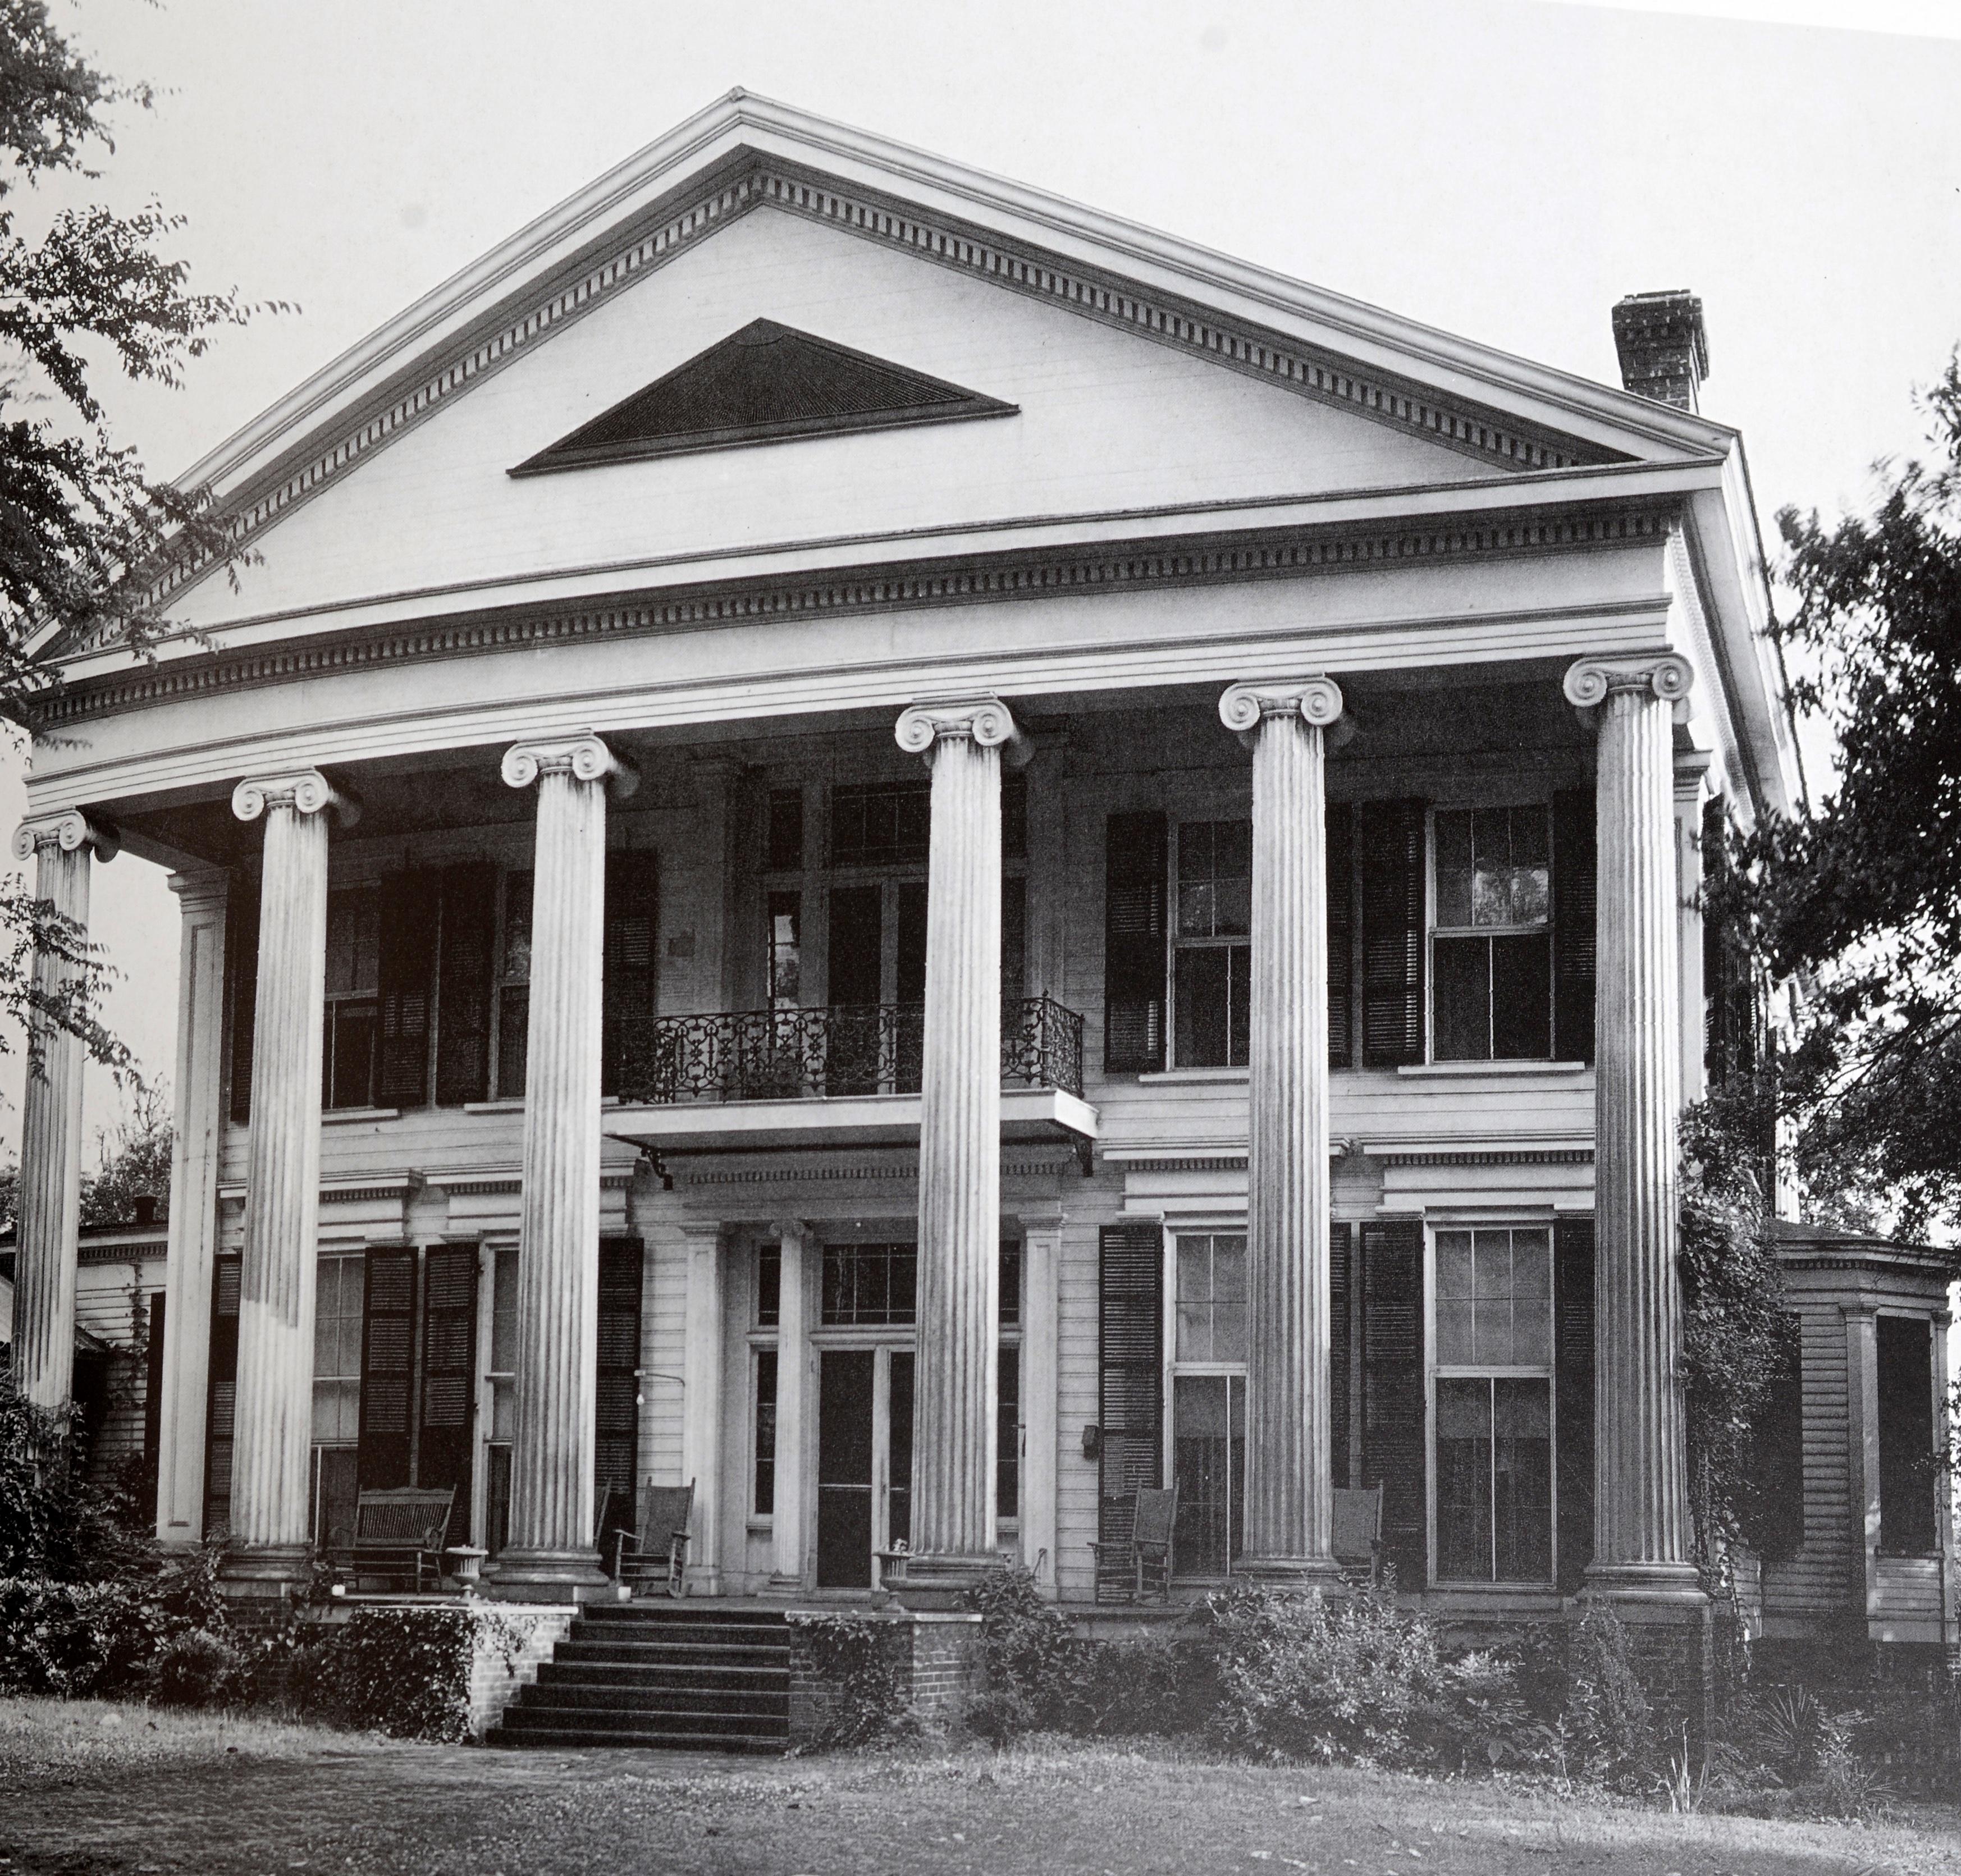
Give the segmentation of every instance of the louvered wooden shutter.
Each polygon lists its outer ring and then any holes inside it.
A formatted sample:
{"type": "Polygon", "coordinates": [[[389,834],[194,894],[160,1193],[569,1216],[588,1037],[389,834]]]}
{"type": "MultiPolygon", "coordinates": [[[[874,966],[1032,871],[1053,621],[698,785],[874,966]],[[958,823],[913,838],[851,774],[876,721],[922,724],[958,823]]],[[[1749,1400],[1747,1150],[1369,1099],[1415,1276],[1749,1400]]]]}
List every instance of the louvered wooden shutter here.
{"type": "Polygon", "coordinates": [[[1159,812],[1111,814],[1106,826],[1105,1066],[1111,1072],[1143,1072],[1162,1069],[1165,1062],[1167,847],[1165,817],[1159,812]]]}
{"type": "Polygon", "coordinates": [[[1353,952],[1354,920],[1353,893],[1354,812],[1352,804],[1330,803],[1326,808],[1326,878],[1328,951],[1328,1014],[1330,1065],[1338,1069],[1354,1066],[1353,952]]]}
{"type": "Polygon", "coordinates": [[[148,1502],[145,1509],[154,1512],[158,1486],[166,1297],[164,1292],[157,1291],[147,1298],[147,1340],[145,1359],[145,1387],[142,1413],[142,1467],[148,1502]]]}
{"type": "Polygon", "coordinates": [[[443,873],[435,1096],[437,1105],[453,1106],[489,1098],[489,1043],[498,871],[493,865],[475,863],[450,868],[443,873]]]}
{"type": "Polygon", "coordinates": [[[1787,1314],[1781,1317],[1778,1365],[1753,1432],[1752,1470],[1756,1502],[1748,1535],[1765,1561],[1781,1561],[1797,1554],[1804,1539],[1803,1393],[1801,1321],[1796,1315],[1787,1314]]]}
{"type": "Polygon", "coordinates": [[[259,881],[253,872],[242,869],[232,873],[227,910],[227,935],[225,964],[230,1035],[229,1062],[231,1120],[238,1125],[250,1123],[255,1018],[260,901],[259,881]]]}
{"type": "Polygon", "coordinates": [[[1554,1056],[1561,1060],[1591,1062],[1594,1059],[1596,943],[1596,798],[1592,790],[1555,792],[1553,804],[1552,885],[1554,1056]]]}
{"type": "Polygon", "coordinates": [[[595,1515],[603,1515],[609,1491],[633,1492],[638,1471],[638,1392],[643,1286],[643,1245],[637,1237],[602,1237],[599,1247],[595,1466],[595,1515]]]}
{"type": "Polygon", "coordinates": [[[1153,1222],[1105,1225],[1101,1232],[1099,1346],[1102,1441],[1099,1540],[1127,1540],[1130,1528],[1127,1514],[1117,1508],[1126,1494],[1160,1486],[1162,1481],[1162,1399],[1163,1256],[1161,1228],[1153,1222]]]}
{"type": "Polygon", "coordinates": [[[1385,1560],[1394,1564],[1401,1589],[1423,1588],[1427,1581],[1427,1481],[1422,1227],[1411,1218],[1366,1224],[1363,1228],[1363,1487],[1382,1486],[1385,1560]]]}
{"type": "Polygon", "coordinates": [[[395,1489],[410,1485],[411,1416],[416,1257],[411,1248],[371,1248],[366,1259],[358,1469],[362,1489],[395,1489]]]}
{"type": "Polygon", "coordinates": [[[238,1256],[219,1256],[214,1263],[211,1337],[208,1374],[204,1533],[208,1540],[228,1527],[235,1422],[236,1383],[241,1266],[238,1256]]]}
{"type": "Polygon", "coordinates": [[[378,980],[380,1006],[380,1067],[376,1098],[385,1107],[419,1107],[427,1103],[429,1025],[438,918],[438,876],[430,871],[411,871],[390,875],[382,881],[378,980]]]}
{"type": "Polygon", "coordinates": [[[425,1252],[419,1431],[415,1457],[416,1483],[422,1487],[456,1487],[448,1536],[452,1543],[468,1542],[476,1388],[475,1355],[478,1256],[474,1247],[439,1246],[425,1252]]]}
{"type": "Polygon", "coordinates": [[[1363,1066],[1382,1068],[1421,1062],[1425,1053],[1424,1021],[1426,887],[1425,804],[1412,799],[1363,803],[1359,810],[1363,963],[1363,1066]]]}
{"type": "Polygon", "coordinates": [[[628,1025],[655,1011],[658,865],[656,854],[650,849],[614,849],[608,852],[606,873],[604,954],[604,1027],[602,1093],[617,1094],[632,1032],[628,1025]]]}
{"type": "Polygon", "coordinates": [[[1350,1304],[1352,1276],[1351,1225],[1338,1222],[1331,1226],[1329,1299],[1329,1424],[1332,1481],[1338,1489],[1350,1486],[1351,1360],[1350,1304]]]}
{"type": "Polygon", "coordinates": [[[1594,1548],[1596,1228],[1590,1218],[1559,1220],[1554,1229],[1554,1336],[1558,1586],[1562,1594],[1572,1594],[1580,1590],[1594,1548]]]}

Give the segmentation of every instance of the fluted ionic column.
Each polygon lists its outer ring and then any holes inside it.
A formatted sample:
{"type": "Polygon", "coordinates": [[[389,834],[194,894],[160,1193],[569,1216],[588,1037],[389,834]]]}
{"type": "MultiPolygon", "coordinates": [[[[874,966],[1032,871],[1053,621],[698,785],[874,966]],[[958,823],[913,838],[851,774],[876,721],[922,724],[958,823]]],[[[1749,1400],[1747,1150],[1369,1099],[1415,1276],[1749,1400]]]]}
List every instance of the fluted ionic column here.
{"type": "Polygon", "coordinates": [[[308,1493],[315,1304],[329,808],[350,825],[359,807],[315,770],[241,782],[232,796],[233,813],[243,821],[265,820],[238,1349],[230,1541],[223,1574],[243,1585],[289,1584],[305,1576],[309,1553],[308,1493]]]}
{"type": "Polygon", "coordinates": [[[1589,1588],[1642,1600],[1701,1600],[1691,1551],[1680,1376],[1681,1318],[1677,1253],[1677,1125],[1681,1102],[1676,858],[1673,815],[1672,705],[1688,696],[1693,674],[1679,656],[1655,654],[1578,661],[1566,674],[1564,693],[1574,705],[1593,713],[1597,733],[1597,983],[1596,1134],[1596,1308],[1595,1546],[1589,1588]]]}
{"type": "Polygon", "coordinates": [[[901,747],[924,756],[932,769],[928,922],[921,1097],[913,1538],[904,1592],[923,1602],[950,1594],[999,1562],[994,1545],[999,1232],[1001,839],[1000,776],[1003,746],[1019,740],[1010,712],[996,699],[978,699],[912,705],[901,715],[896,732],[901,747]]]}
{"type": "Polygon", "coordinates": [[[1330,1547],[1332,1512],[1329,1403],[1329,1119],[1325,737],[1343,714],[1343,696],[1332,680],[1315,676],[1294,681],[1234,684],[1220,699],[1221,719],[1251,745],[1253,754],[1248,1253],[1249,1328],[1245,1570],[1307,1585],[1339,1580],[1330,1547]]]}
{"type": "Polygon", "coordinates": [[[75,1002],[84,977],[75,954],[88,942],[91,854],[111,858],[118,849],[116,836],[75,811],[24,821],[13,838],[15,857],[37,860],[36,897],[44,918],[34,950],[32,977],[36,997],[45,1007],[30,1017],[30,1062],[24,1094],[12,1341],[14,1381],[28,1400],[46,1409],[65,1409],[72,1394],[84,1044],[49,1014],[49,1009],[67,1008],[81,1016],[75,1002]]]}
{"type": "Polygon", "coordinates": [[[513,788],[537,787],[518,1277],[515,1428],[509,1543],[495,1564],[495,1583],[502,1594],[561,1593],[603,1581],[595,1544],[594,1467],[600,1185],[602,983],[607,785],[628,795],[637,780],[596,736],[515,744],[503,757],[502,777],[513,788]]]}

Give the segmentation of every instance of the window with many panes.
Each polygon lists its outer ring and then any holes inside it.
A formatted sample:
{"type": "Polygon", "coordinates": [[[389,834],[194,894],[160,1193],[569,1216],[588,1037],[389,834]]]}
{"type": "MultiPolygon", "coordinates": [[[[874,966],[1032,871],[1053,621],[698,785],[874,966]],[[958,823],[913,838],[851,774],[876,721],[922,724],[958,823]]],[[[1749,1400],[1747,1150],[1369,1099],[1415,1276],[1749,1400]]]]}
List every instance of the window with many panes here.
{"type": "Polygon", "coordinates": [[[364,1253],[322,1257],[317,1263],[311,1434],[314,1451],[313,1532],[317,1543],[340,1549],[351,1542],[356,1498],[366,1260],[364,1253]]]}
{"type": "Polygon", "coordinates": [[[823,1250],[821,1320],[824,1327],[880,1327],[911,1325],[916,1319],[917,1246],[910,1243],[827,1244],[823,1250]]]}
{"type": "Polygon", "coordinates": [[[498,1052],[496,1094],[500,1099],[520,1099],[525,1094],[533,878],[530,871],[512,871],[504,876],[497,944],[496,1028],[498,1052]]]}
{"type": "Polygon", "coordinates": [[[1432,926],[1432,1058],[1439,1061],[1548,1058],[1553,1047],[1550,810],[1544,803],[1523,806],[1437,810],[1433,817],[1432,926]]]}
{"type": "Polygon", "coordinates": [[[1181,1575],[1223,1576],[1241,1551],[1244,1518],[1246,1365],[1248,1333],[1245,1235],[1236,1233],[1180,1233],[1175,1241],[1175,1311],[1172,1393],[1172,1465],[1178,1497],[1175,1565],[1181,1575]]]}
{"type": "Polygon", "coordinates": [[[327,1110],[364,1107],[375,1104],[375,1078],[378,1062],[378,972],[380,945],[380,895],[372,887],[333,891],[329,894],[323,1020],[322,1101],[327,1110]]]}
{"type": "Polygon", "coordinates": [[[486,1456],[486,1546],[493,1553],[502,1548],[508,1534],[512,1451],[515,1421],[515,1374],[518,1325],[518,1247],[514,1244],[498,1246],[494,1255],[489,1356],[486,1371],[491,1389],[491,1422],[486,1456]]]}
{"type": "Polygon", "coordinates": [[[1542,1583],[1552,1578],[1553,1351],[1551,1231],[1545,1226],[1437,1230],[1434,1237],[1434,1415],[1436,1572],[1439,1581],[1542,1583]]]}
{"type": "Polygon", "coordinates": [[[999,1270],[997,1382],[996,1515],[1000,1521],[1019,1518],[1022,1430],[1020,1397],[1022,1250],[1019,1243],[1003,1243],[1000,1247],[999,1270]]]}
{"type": "Polygon", "coordinates": [[[1177,828],[1173,1026],[1178,1065],[1184,1067],[1243,1066],[1247,1062],[1249,1033],[1252,824],[1249,820],[1183,821],[1177,828]]]}

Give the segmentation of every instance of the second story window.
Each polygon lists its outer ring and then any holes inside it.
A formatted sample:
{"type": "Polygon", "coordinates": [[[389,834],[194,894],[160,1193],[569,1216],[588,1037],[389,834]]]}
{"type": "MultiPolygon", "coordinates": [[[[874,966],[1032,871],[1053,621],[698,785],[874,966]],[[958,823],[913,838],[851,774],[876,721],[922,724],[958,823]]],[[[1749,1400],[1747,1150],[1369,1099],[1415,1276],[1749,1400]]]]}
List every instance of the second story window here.
{"type": "Polygon", "coordinates": [[[375,1104],[378,1028],[378,970],[380,947],[380,899],[376,890],[367,887],[334,891],[329,896],[323,1036],[323,1106],[330,1110],[371,1107],[375,1104]]]}
{"type": "Polygon", "coordinates": [[[1437,1061],[1545,1059],[1552,1053],[1553,998],[1551,843],[1548,809],[1544,804],[1436,811],[1433,842],[1432,1056],[1437,1061]]]}
{"type": "Polygon", "coordinates": [[[1177,828],[1174,1000],[1177,1065],[1182,1067],[1239,1067],[1247,1063],[1249,1034],[1252,823],[1242,820],[1185,821],[1177,828]]]}
{"type": "Polygon", "coordinates": [[[532,903],[532,874],[528,871],[513,871],[505,875],[497,978],[497,1018],[499,1054],[496,1094],[499,1098],[521,1099],[525,1093],[532,903]]]}

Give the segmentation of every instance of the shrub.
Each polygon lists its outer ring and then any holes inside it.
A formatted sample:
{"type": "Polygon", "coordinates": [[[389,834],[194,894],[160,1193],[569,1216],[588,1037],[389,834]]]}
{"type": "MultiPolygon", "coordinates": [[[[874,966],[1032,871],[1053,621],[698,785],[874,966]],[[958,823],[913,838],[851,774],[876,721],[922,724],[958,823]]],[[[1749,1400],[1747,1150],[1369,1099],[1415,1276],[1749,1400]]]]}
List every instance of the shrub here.
{"type": "Polygon", "coordinates": [[[75,1584],[30,1577],[0,1578],[0,1693],[39,1694],[77,1697],[91,1693],[116,1693],[127,1690],[151,1661],[155,1636],[155,1612],[135,1585],[114,1582],[75,1584]]]}
{"type": "Polygon", "coordinates": [[[1063,1722],[1070,1731],[1095,1737],[1178,1736],[1204,1731],[1218,1701],[1219,1690],[1210,1645],[1201,1637],[1183,1636],[1127,1642],[1086,1645],[1069,1684],[1063,1722]]]}
{"type": "Polygon", "coordinates": [[[298,1628],[259,1638],[244,1658],[241,1679],[247,1696],[260,1704],[292,1703],[306,1714],[353,1728],[378,1730],[399,1737],[453,1742],[469,1737],[472,1663],[479,1645],[502,1648],[507,1667],[514,1663],[522,1637],[506,1617],[476,1607],[358,1608],[346,1623],[310,1632],[298,1628]]]}
{"type": "Polygon", "coordinates": [[[820,1747],[845,1747],[883,1743],[914,1734],[920,1729],[888,1627],[855,1613],[796,1619],[799,1636],[809,1651],[815,1671],[832,1693],[812,1743],[820,1747]]]}
{"type": "Polygon", "coordinates": [[[1032,1572],[1016,1566],[992,1575],[967,1594],[967,1607],[983,1616],[987,1693],[970,1704],[965,1723],[980,1737],[998,1742],[1020,1731],[1062,1726],[1088,1645],[1076,1638],[1070,1617],[1038,1595],[1032,1572]]]}
{"type": "Polygon", "coordinates": [[[243,1665],[240,1651],[228,1633],[211,1629],[184,1629],[168,1637],[158,1651],[151,1675],[151,1696],[158,1705],[186,1708],[215,1706],[228,1702],[237,1691],[243,1665]]]}
{"type": "Polygon", "coordinates": [[[1570,1633],[1567,1651],[1567,1690],[1561,1722],[1574,1760],[1574,1769],[1589,1776],[1623,1783],[1645,1779],[1658,1765],[1652,1712],[1632,1665],[1625,1628],[1605,1604],[1590,1601],[1580,1622],[1570,1633]]]}

